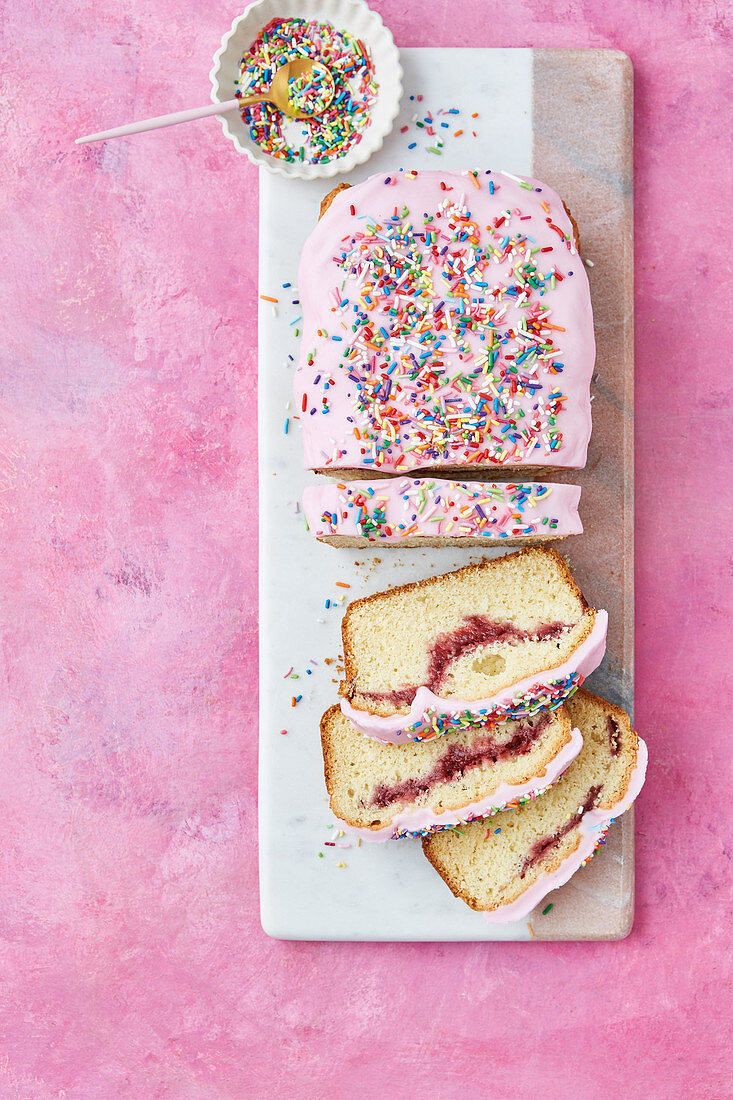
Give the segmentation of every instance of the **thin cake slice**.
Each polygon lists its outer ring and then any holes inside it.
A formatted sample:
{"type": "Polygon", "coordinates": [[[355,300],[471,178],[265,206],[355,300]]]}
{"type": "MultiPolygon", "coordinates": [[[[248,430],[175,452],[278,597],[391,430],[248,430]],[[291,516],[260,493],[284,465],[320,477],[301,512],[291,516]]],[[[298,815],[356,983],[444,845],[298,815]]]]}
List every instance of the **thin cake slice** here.
{"type": "Polygon", "coordinates": [[[360,734],[335,705],[322,717],[321,730],[325,778],[333,812],[348,829],[368,840],[382,841],[405,836],[417,836],[495,813],[513,801],[524,802],[542,792],[563,772],[581,750],[582,737],[572,729],[567,710],[546,711],[520,721],[454,731],[443,738],[401,746],[381,744],[360,734]]]}
{"type": "Polygon", "coordinates": [[[456,482],[429,478],[383,478],[372,481],[361,480],[341,483],[322,482],[304,489],[303,503],[309,530],[319,541],[339,547],[385,547],[502,545],[508,547],[527,544],[532,541],[550,541],[583,532],[578,513],[580,488],[574,485],[531,483],[456,482]]]}
{"type": "Polygon", "coordinates": [[[590,608],[573,579],[564,559],[552,547],[536,546],[352,602],[343,620],[344,676],[340,689],[342,710],[360,732],[385,742],[401,743],[429,738],[456,728],[524,717],[543,708],[561,705],[599,663],[604,652],[607,614],[590,608]]]}
{"type": "Polygon", "coordinates": [[[567,705],[572,724],[582,732],[583,749],[555,785],[537,801],[496,815],[489,823],[477,822],[425,838],[423,845],[424,854],[454,894],[476,910],[485,912],[490,921],[505,922],[525,917],[550,891],[562,886],[593,853],[604,838],[611,821],[625,811],[643,787],[647,756],[646,746],[632,729],[625,711],[582,689],[567,705]]]}

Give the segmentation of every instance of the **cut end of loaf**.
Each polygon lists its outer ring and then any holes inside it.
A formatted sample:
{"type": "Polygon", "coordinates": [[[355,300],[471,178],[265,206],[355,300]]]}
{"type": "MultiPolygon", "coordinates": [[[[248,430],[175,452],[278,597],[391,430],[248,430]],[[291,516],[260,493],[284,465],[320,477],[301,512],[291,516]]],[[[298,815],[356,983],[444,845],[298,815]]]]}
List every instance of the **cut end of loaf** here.
{"type": "MultiPolygon", "coordinates": [[[[458,544],[462,548],[487,548],[488,539],[468,536],[458,538],[449,536],[413,536],[400,539],[399,543],[385,543],[374,540],[369,541],[359,537],[338,535],[318,535],[316,540],[331,547],[365,550],[383,550],[390,547],[404,549],[424,547],[456,549],[458,544]]],[[[545,534],[534,534],[523,537],[501,539],[501,548],[511,549],[526,546],[529,541],[533,543],[559,542],[564,540],[568,535],[549,532],[545,534]]]]}
{"type": "Polygon", "coordinates": [[[303,506],[309,530],[313,536],[327,544],[357,548],[458,545],[505,548],[548,541],[583,532],[578,510],[580,487],[568,484],[529,482],[478,482],[414,476],[331,482],[307,486],[303,493],[303,506]]]}

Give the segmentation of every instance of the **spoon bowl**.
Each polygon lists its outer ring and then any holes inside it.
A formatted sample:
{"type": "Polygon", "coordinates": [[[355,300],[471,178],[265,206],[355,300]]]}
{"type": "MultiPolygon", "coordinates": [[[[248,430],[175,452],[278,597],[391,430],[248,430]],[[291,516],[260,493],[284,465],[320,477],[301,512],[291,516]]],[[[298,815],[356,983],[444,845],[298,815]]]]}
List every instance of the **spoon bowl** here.
{"type": "Polygon", "coordinates": [[[331,105],[335,92],[334,80],[330,71],[323,63],[309,59],[297,59],[286,63],[278,68],[267,91],[260,96],[244,96],[240,98],[240,108],[258,102],[270,102],[281,112],[294,119],[312,118],[322,113],[331,105]]]}

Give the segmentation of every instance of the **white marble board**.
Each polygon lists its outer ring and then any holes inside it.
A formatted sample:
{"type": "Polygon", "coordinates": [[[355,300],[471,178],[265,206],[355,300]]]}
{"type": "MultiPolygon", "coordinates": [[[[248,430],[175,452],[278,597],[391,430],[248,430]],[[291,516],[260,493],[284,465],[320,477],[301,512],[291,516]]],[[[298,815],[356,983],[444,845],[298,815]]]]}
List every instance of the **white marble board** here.
{"type": "MultiPolygon", "coordinates": [[[[538,53],[555,54],[560,51],[406,49],[401,52],[405,73],[405,93],[401,113],[381,152],[349,176],[331,181],[290,181],[263,171],[260,176],[259,294],[279,299],[277,306],[261,298],[259,317],[260,630],[260,728],[259,829],[261,914],[264,931],[276,938],[326,940],[523,940],[543,935],[526,920],[505,926],[489,925],[452,895],[424,858],[417,840],[360,845],[335,835],[324,785],[319,738],[319,717],[337,698],[340,625],[346,600],[460,566],[492,551],[438,549],[378,550],[362,553],[323,546],[308,535],[298,504],[303,486],[317,477],[303,469],[300,428],[292,397],[293,372],[298,351],[297,267],[303,243],[317,219],[321,198],[342,178],[357,183],[373,172],[406,169],[504,168],[518,174],[536,174],[533,116],[533,67],[538,53]],[[439,116],[452,125],[443,131],[443,156],[427,152],[429,141],[411,123],[407,133],[400,132],[415,113],[458,107],[460,116],[439,116]],[[455,128],[464,128],[462,137],[452,137],[455,128]],[[285,678],[290,668],[298,678],[285,678]]],[[[628,914],[633,883],[633,839],[627,827],[625,840],[603,851],[579,876],[588,875],[588,894],[609,878],[603,867],[616,860],[612,906],[628,914]]],[[[609,938],[623,933],[594,927],[592,903],[584,919],[582,903],[572,934],[559,932],[559,938],[609,938]]]]}

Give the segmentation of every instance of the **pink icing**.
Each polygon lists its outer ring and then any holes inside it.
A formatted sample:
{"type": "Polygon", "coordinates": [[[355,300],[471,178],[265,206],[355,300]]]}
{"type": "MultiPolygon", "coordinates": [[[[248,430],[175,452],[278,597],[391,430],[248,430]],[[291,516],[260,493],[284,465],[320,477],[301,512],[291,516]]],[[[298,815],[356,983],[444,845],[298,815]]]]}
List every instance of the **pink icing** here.
{"type": "MultiPolygon", "coordinates": [[[[599,665],[604,655],[608,620],[607,611],[597,610],[592,631],[566,662],[552,669],[537,673],[505,688],[488,698],[470,701],[453,698],[447,699],[439,696],[423,685],[418,688],[408,713],[383,716],[372,714],[356,708],[345,698],[340,699],[341,710],[360,732],[384,743],[402,743],[434,736],[436,731],[432,718],[435,714],[450,717],[464,714],[480,717],[482,711],[492,711],[491,716],[501,720],[501,713],[512,712],[512,719],[531,714],[531,703],[517,707],[518,700],[536,696],[552,685],[576,674],[583,680],[599,665]]],[[[449,732],[447,728],[439,732],[449,732]]]]}
{"type": "Polygon", "coordinates": [[[436,812],[428,806],[397,812],[389,823],[378,830],[354,827],[338,819],[339,826],[351,835],[373,842],[382,842],[409,834],[426,834],[433,831],[465,823],[476,818],[489,817],[505,808],[515,800],[538,797],[560,777],[580,752],[583,743],[580,731],[574,728],[571,732],[571,739],[547,766],[543,775],[534,777],[521,784],[501,783],[491,795],[457,810],[436,812]]]}
{"type": "Polygon", "coordinates": [[[306,465],[310,468],[366,468],[385,473],[402,473],[430,466],[543,466],[583,468],[591,426],[589,387],[596,356],[588,279],[573,244],[573,228],[557,194],[539,181],[503,173],[434,172],[379,174],[337,195],[305,243],[298,275],[303,312],[303,337],[294,387],[302,423],[306,465]]]}
{"type": "Polygon", "coordinates": [[[364,544],[397,545],[407,538],[449,536],[453,538],[476,538],[500,542],[510,539],[545,535],[558,538],[583,532],[578,513],[580,488],[574,485],[459,482],[426,478],[397,477],[370,481],[352,481],[341,484],[326,482],[304,489],[303,504],[309,529],[317,539],[332,535],[364,539],[364,544]]]}
{"type": "Polygon", "coordinates": [[[490,923],[506,923],[524,918],[552,891],[567,883],[582,864],[594,854],[605,829],[631,805],[643,787],[648,761],[648,750],[644,741],[639,739],[637,761],[632,773],[626,795],[614,806],[608,810],[593,809],[584,814],[579,826],[581,837],[579,846],[554,872],[544,873],[514,902],[483,913],[484,919],[490,923]]]}

